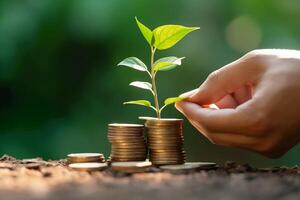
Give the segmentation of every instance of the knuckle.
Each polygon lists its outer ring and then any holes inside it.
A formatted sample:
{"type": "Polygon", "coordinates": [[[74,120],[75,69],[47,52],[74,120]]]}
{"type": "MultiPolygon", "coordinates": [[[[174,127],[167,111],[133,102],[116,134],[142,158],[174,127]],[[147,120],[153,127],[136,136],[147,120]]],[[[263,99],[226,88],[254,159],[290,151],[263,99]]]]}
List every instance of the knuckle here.
{"type": "Polygon", "coordinates": [[[213,72],[208,75],[207,80],[209,82],[213,82],[211,83],[219,81],[221,76],[220,77],[220,72],[221,71],[217,70],[213,72]]]}
{"type": "Polygon", "coordinates": [[[262,54],[263,56],[263,51],[265,50],[259,49],[255,49],[257,50],[253,50],[245,54],[244,59],[249,60],[255,60],[259,58],[261,58],[262,54]]]}
{"type": "Polygon", "coordinates": [[[242,60],[252,63],[252,66],[256,65],[255,64],[260,66],[261,65],[265,65],[267,60],[271,60],[277,57],[272,53],[271,52],[271,51],[267,49],[256,49],[258,50],[253,50],[249,52],[242,57],[242,60]]]}

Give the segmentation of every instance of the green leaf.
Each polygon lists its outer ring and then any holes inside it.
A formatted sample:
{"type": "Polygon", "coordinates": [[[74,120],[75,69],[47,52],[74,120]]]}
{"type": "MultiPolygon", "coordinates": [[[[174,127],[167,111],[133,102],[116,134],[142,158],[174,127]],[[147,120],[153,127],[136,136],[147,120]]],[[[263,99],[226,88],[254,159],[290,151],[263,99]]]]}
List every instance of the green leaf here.
{"type": "Polygon", "coordinates": [[[171,56],[172,57],[165,57],[158,60],[154,63],[154,71],[167,71],[172,69],[180,65],[181,65],[182,58],[183,60],[184,58],[185,57],[179,58],[175,57],[171,56]]]}
{"type": "Polygon", "coordinates": [[[118,66],[124,66],[128,67],[141,71],[147,71],[147,66],[139,59],[135,57],[129,57],[125,59],[118,64],[118,66]]]}
{"type": "Polygon", "coordinates": [[[154,45],[157,49],[162,50],[170,48],[176,44],[178,42],[185,36],[189,33],[195,30],[200,29],[199,27],[187,27],[179,25],[163,25],[165,26],[160,26],[154,29],[153,31],[153,35],[155,40],[154,45]]]}
{"type": "Polygon", "coordinates": [[[128,85],[136,87],[143,89],[149,90],[152,91],[152,84],[147,82],[135,81],[133,82],[132,82],[128,85]]]}
{"type": "Polygon", "coordinates": [[[182,101],[186,99],[185,97],[173,97],[165,99],[164,103],[165,105],[169,105],[174,103],[182,101]]]}
{"type": "Polygon", "coordinates": [[[151,47],[152,45],[152,41],[153,35],[152,31],[138,20],[136,16],[135,18],[136,22],[142,34],[147,41],[150,45],[151,47]]]}
{"type": "Polygon", "coordinates": [[[148,107],[151,107],[151,103],[149,101],[145,100],[134,100],[136,101],[131,101],[125,102],[122,104],[127,104],[140,105],[148,107]]]}

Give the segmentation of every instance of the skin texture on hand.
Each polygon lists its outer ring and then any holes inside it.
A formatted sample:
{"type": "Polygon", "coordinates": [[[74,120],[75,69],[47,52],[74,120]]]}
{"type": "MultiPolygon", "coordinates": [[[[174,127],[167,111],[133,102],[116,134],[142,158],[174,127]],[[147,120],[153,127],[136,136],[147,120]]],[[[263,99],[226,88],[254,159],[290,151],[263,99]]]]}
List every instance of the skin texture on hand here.
{"type": "Polygon", "coordinates": [[[271,49],[264,50],[255,50],[247,54],[241,58],[211,73],[205,81],[199,88],[183,94],[188,99],[184,102],[176,103],[176,108],[183,113],[195,128],[212,142],[216,144],[246,149],[257,152],[268,157],[276,158],[281,156],[300,141],[300,51],[271,49]],[[216,104],[220,109],[211,109],[204,105],[216,104]]]}

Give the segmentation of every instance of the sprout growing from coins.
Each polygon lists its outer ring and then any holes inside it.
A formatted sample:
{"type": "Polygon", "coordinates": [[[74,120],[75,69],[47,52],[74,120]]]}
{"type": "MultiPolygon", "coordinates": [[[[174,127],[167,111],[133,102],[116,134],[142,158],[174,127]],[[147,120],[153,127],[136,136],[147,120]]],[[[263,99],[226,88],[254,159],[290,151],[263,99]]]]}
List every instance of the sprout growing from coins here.
{"type": "Polygon", "coordinates": [[[168,49],[172,47],[182,39],[189,33],[195,30],[199,29],[199,27],[187,27],[179,25],[166,25],[160,26],[156,28],[152,31],[138,20],[139,19],[135,18],[138,27],[149,45],[151,50],[150,59],[150,69],[139,59],[136,57],[129,57],[120,62],[117,66],[125,66],[139,71],[146,72],[149,76],[151,80],[151,83],[147,82],[137,81],[130,83],[130,86],[132,86],[143,89],[148,90],[152,93],[154,100],[154,107],[149,100],[136,100],[132,101],[124,102],[124,104],[132,104],[144,106],[152,108],[156,113],[158,119],[160,119],[162,110],[167,106],[174,103],[179,102],[185,99],[182,97],[171,97],[164,100],[164,105],[160,108],[158,97],[157,87],[156,82],[156,76],[158,72],[171,70],[181,65],[181,63],[184,57],[179,58],[174,56],[164,57],[159,59],[155,61],[155,52],[158,50],[164,50],[168,49]]]}

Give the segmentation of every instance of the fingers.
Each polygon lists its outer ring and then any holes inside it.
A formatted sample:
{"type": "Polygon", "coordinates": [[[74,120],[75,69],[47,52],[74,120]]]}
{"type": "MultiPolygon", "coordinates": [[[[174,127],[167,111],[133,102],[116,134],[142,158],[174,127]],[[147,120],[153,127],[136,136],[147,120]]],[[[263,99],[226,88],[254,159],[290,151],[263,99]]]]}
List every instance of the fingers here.
{"type": "Polygon", "coordinates": [[[234,99],[235,99],[238,104],[239,105],[244,103],[252,98],[252,86],[248,85],[245,86],[240,88],[236,89],[232,95],[234,99]]]}
{"type": "MultiPolygon", "coordinates": [[[[238,60],[223,67],[209,75],[205,82],[200,86],[198,91],[191,96],[190,96],[188,100],[195,103],[201,105],[214,103],[218,101],[223,97],[228,94],[232,93],[236,90],[248,84],[256,81],[260,75],[261,71],[261,66],[256,63],[245,58],[242,58],[238,60]]],[[[241,99],[244,100],[244,98],[241,99]]]]}
{"type": "Polygon", "coordinates": [[[181,112],[190,120],[195,121],[201,126],[203,131],[210,132],[233,133],[247,132],[247,131],[251,125],[251,115],[247,110],[243,108],[239,109],[240,108],[234,109],[221,109],[219,110],[203,108],[195,103],[187,102],[180,102],[175,105],[177,109],[181,112]]]}
{"type": "Polygon", "coordinates": [[[222,98],[222,99],[215,103],[218,107],[218,108],[222,109],[227,108],[235,108],[239,105],[238,103],[232,95],[227,95],[222,98]]]}
{"type": "Polygon", "coordinates": [[[246,149],[251,150],[253,151],[258,144],[257,139],[257,138],[251,136],[247,136],[238,134],[226,133],[219,133],[209,132],[205,131],[201,125],[197,122],[192,120],[189,120],[192,125],[203,135],[210,141],[215,144],[231,147],[237,147],[246,149]]]}
{"type": "Polygon", "coordinates": [[[211,141],[212,143],[225,146],[242,148],[254,151],[259,143],[259,138],[254,135],[251,135],[251,133],[244,134],[243,131],[247,125],[247,119],[241,120],[241,116],[232,112],[235,109],[225,109],[230,111],[226,114],[221,110],[214,110],[202,108],[199,105],[187,102],[176,103],[176,108],[180,110],[188,119],[193,126],[203,135],[211,141]],[[235,118],[239,120],[231,120],[235,118]],[[210,114],[214,112],[216,114],[210,114]]]}

